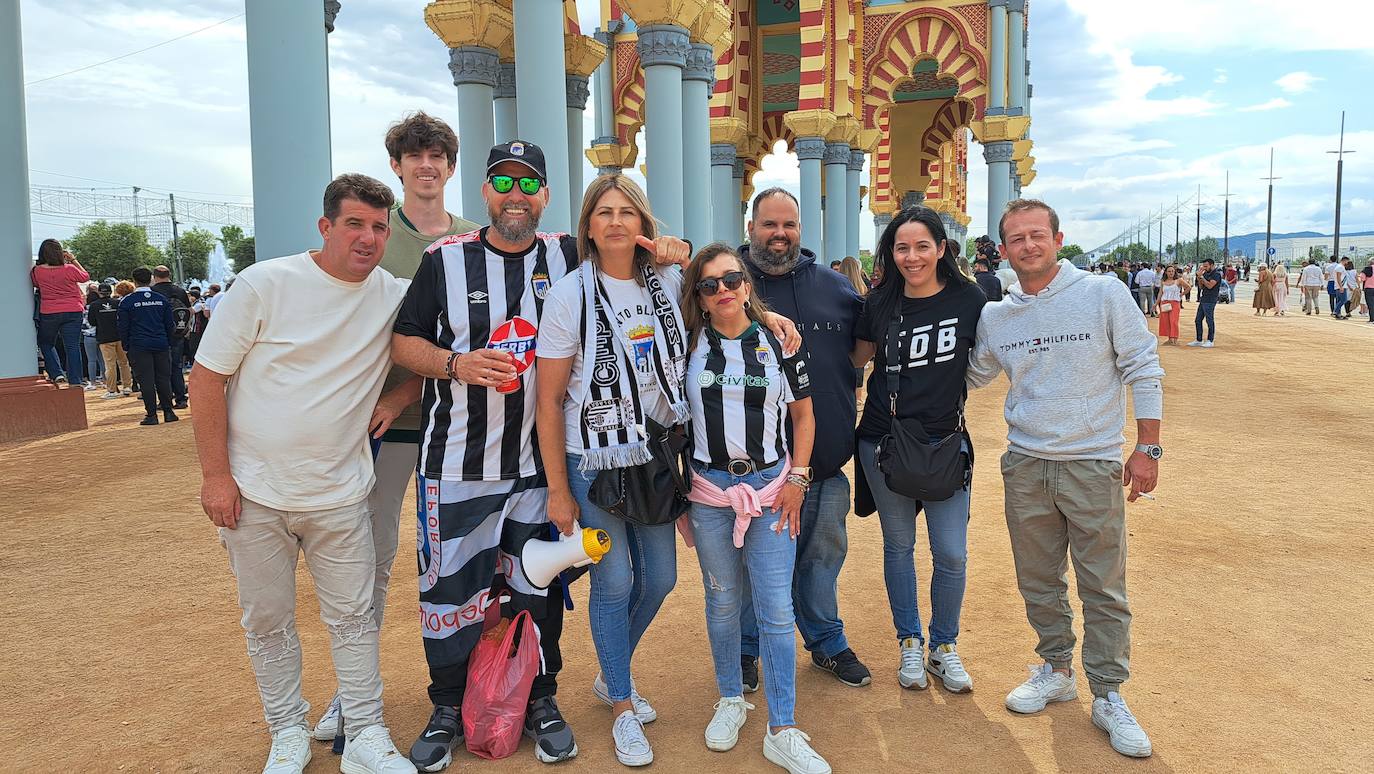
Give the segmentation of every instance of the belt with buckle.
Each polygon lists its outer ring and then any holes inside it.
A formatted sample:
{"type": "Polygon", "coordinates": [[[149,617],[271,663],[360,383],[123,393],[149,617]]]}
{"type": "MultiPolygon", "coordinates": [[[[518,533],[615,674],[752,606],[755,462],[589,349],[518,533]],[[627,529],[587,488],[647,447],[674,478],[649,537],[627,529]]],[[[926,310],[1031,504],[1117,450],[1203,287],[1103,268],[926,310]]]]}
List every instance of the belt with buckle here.
{"type": "Polygon", "coordinates": [[[732,459],[723,464],[712,463],[708,465],[709,469],[728,472],[736,476],[743,476],[751,474],[765,466],[750,459],[732,459]]]}

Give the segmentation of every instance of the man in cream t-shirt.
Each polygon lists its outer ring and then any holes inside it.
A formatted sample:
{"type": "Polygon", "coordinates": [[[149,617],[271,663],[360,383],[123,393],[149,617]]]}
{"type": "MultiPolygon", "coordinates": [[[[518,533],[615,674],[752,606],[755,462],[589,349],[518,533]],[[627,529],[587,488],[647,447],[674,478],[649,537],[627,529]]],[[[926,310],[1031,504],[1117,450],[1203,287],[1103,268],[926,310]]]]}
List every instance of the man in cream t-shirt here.
{"type": "Polygon", "coordinates": [[[350,173],[333,180],[325,190],[321,249],[257,263],[240,274],[233,293],[225,296],[199,347],[189,388],[197,410],[195,433],[203,477],[201,506],[222,534],[237,581],[249,653],[273,742],[264,774],[296,774],[311,758],[301,678],[302,658],[295,626],[295,565],[301,550],[314,579],[322,617],[329,630],[347,740],[342,764],[345,771],[413,773],[413,765],[396,750],[382,721],[378,627],[372,613],[375,557],[367,499],[375,479],[366,433],[380,434],[396,411],[383,410],[393,402],[403,406],[417,399],[402,388],[379,399],[390,360],[390,331],[408,282],[376,268],[385,250],[392,193],[383,182],[350,173]]]}

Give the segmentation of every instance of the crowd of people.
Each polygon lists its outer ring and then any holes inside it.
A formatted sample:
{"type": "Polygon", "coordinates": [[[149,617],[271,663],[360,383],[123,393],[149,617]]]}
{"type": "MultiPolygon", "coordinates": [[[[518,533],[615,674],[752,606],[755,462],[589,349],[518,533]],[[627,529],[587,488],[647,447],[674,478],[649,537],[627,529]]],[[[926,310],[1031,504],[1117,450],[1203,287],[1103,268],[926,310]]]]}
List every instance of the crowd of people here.
{"type": "Polygon", "coordinates": [[[837,594],[849,512],[878,513],[894,646],[887,662],[901,688],[972,692],[975,678],[957,639],[967,568],[973,445],[962,414],[967,391],[1008,374],[1005,512],[1018,578],[1041,664],[1005,697],[1008,710],[1027,714],[1077,697],[1076,644],[1063,566],[1075,562],[1084,614],[1083,666],[1093,698],[1091,720],[1122,755],[1149,756],[1150,740],[1120,694],[1129,672],[1125,505],[1157,484],[1163,387],[1154,338],[1125,286],[1056,259],[1063,238],[1054,209],[1036,200],[1013,201],[1000,221],[996,260],[980,251],[970,277],[936,213],[919,205],[898,213],[879,239],[872,278],[853,265],[829,272],[805,246],[797,200],[782,188],[758,192],[750,205],[746,244],[693,246],[660,232],[644,191],[624,175],[601,175],[586,189],[575,235],[537,230],[550,194],[542,150],[518,139],[492,147],[481,187],[490,223],[480,227],[445,211],[444,185],[456,170],[457,138],[444,122],[418,113],[392,127],[384,144],[405,196],[399,205],[387,184],[359,174],[340,175],[324,191],[319,248],[255,264],[240,274],[197,342],[189,385],[203,482],[200,501],[227,549],[238,587],[248,651],[272,740],[265,773],[299,772],[311,758],[310,739],[342,738],[346,772],[442,771],[464,740],[470,659],[488,618],[527,612],[538,628],[541,670],[528,691],[523,730],[544,764],[576,757],[578,742],[557,701],[567,575],[536,586],[521,561],[525,546],[595,527],[610,535],[609,552],[590,568],[587,614],[599,672],[589,689],[610,708],[603,738],[626,767],[659,760],[645,727],[657,719],[652,684],[635,680],[634,655],[676,586],[678,540],[695,551],[705,594],[704,615],[719,698],[702,740],[713,751],[735,748],[760,688],[768,701],[763,755],[792,774],[824,774],[832,769],[816,746],[844,747],[839,735],[811,741],[796,691],[796,630],[814,667],[857,689],[876,680],[848,640],[837,594]],[[402,755],[383,722],[379,642],[405,488],[415,476],[419,607],[432,713],[402,755]],[[337,692],[312,730],[302,689],[293,566],[303,551],[334,655],[337,692]],[[928,616],[920,614],[913,547],[923,511],[935,566],[928,616]],[[680,473],[661,496],[639,482],[663,466],[680,473]],[[1135,445],[1123,455],[1126,387],[1134,393],[1135,445]],[[855,391],[868,361],[873,363],[861,420],[855,391]]]}
{"type": "Polygon", "coordinates": [[[110,277],[95,282],[79,260],[56,239],[45,239],[40,245],[37,262],[30,274],[34,292],[34,318],[42,374],[59,387],[80,385],[89,392],[104,389],[101,399],[132,397],[142,401],[146,410],[142,425],[158,425],[160,409],[163,423],[178,421],[175,411],[189,407],[185,377],[221,292],[219,284],[210,284],[204,294],[198,286],[185,288],[173,282],[171,270],[165,265],[134,268],[129,279],[110,277]]]}

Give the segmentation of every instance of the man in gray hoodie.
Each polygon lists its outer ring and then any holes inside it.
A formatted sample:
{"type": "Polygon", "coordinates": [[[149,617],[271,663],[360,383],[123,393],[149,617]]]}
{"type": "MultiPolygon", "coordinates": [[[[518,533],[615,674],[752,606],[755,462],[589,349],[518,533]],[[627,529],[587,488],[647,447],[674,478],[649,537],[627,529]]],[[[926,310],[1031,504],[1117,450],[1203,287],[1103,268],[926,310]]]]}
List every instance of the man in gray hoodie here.
{"type": "Polygon", "coordinates": [[[1009,447],[1001,462],[1005,486],[1005,510],[1018,580],[1030,623],[1040,637],[1036,650],[1044,663],[1006,697],[1006,706],[1017,713],[1037,712],[1051,702],[1078,698],[1072,661],[1076,644],[1066,578],[1067,557],[1073,560],[1084,617],[1083,663],[1094,698],[1092,722],[1108,732],[1113,748],[1126,756],[1149,757],[1151,743],[1118,691],[1128,677],[1130,612],[1126,592],[1126,545],[1125,504],[1152,490],[1157,482],[1163,397],[1156,342],[1127,287],[1110,275],[1094,276],[1055,258],[1064,241],[1055,212],[1041,201],[1019,200],[1010,203],[1000,222],[1001,248],[1019,278],[1002,302],[984,307],[966,380],[971,387],[985,386],[1004,370],[1011,383],[1005,406],[1009,447]],[[1122,465],[1127,386],[1132,390],[1137,427],[1135,448],[1122,465]]]}

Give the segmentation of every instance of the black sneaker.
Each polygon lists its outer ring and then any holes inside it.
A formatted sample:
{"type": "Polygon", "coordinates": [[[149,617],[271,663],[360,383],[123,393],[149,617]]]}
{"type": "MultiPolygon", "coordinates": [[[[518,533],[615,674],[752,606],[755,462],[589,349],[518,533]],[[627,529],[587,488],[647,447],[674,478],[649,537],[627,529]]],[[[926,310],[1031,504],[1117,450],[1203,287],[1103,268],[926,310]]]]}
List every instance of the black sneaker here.
{"type": "Polygon", "coordinates": [[[174,403],[173,409],[182,410],[188,409],[188,403],[186,399],[182,399],[174,403]]]}
{"type": "Polygon", "coordinates": [[[164,410],[163,415],[163,422],[169,423],[179,421],[179,417],[171,410],[164,410]]]}
{"type": "Polygon", "coordinates": [[[436,706],[425,729],[411,746],[408,756],[411,761],[421,772],[439,772],[450,764],[454,747],[464,740],[459,707],[436,706]]]}
{"type": "Polygon", "coordinates": [[[145,426],[155,426],[159,424],[156,414],[149,414],[138,424],[145,426]]]}
{"type": "Polygon", "coordinates": [[[744,693],[753,693],[758,691],[759,687],[759,677],[758,658],[746,655],[741,655],[742,684],[744,693]]]}
{"type": "Polygon", "coordinates": [[[813,663],[816,667],[832,673],[843,683],[852,687],[859,687],[867,685],[871,682],[871,673],[858,659],[851,649],[847,648],[831,658],[825,658],[814,652],[811,654],[813,663]]]}
{"type": "Polygon", "coordinates": [[[555,763],[576,757],[578,750],[572,731],[565,721],[553,696],[546,696],[531,701],[527,710],[523,734],[533,740],[536,758],[543,763],[555,763]]]}

